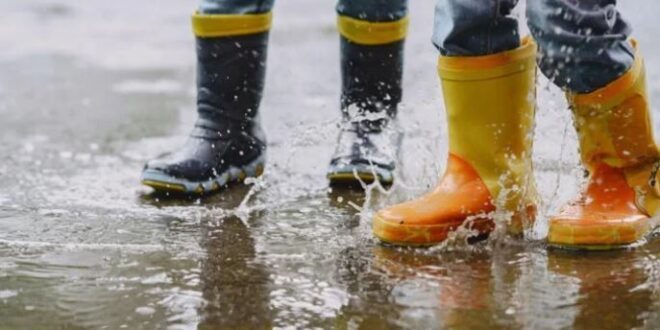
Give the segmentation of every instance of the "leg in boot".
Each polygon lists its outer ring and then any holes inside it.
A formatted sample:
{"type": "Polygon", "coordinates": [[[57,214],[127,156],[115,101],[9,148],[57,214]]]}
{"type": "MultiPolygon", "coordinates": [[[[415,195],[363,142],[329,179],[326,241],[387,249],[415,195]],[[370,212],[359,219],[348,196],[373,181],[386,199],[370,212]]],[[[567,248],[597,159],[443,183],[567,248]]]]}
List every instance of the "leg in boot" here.
{"type": "Polygon", "coordinates": [[[615,0],[582,1],[578,4],[564,0],[544,0],[529,3],[529,24],[541,47],[539,65],[543,72],[559,86],[566,90],[579,138],[582,163],[589,173],[589,181],[581,196],[575,201],[564,207],[560,214],[549,219],[549,244],[571,248],[606,249],[638,242],[650,229],[650,217],[659,213],[660,197],[657,185],[657,166],[660,156],[654,140],[645,83],[645,72],[642,56],[634,40],[627,39],[630,29],[615,8],[615,0]]]}
{"type": "Polygon", "coordinates": [[[208,1],[202,3],[200,12],[193,15],[193,28],[197,38],[197,103],[198,119],[188,139],[182,147],[174,152],[165,154],[147,163],[143,171],[142,182],[158,191],[202,194],[216,191],[229,182],[243,180],[247,177],[259,176],[263,171],[265,160],[266,141],[261,129],[257,115],[263,89],[268,36],[270,26],[272,1],[242,1],[232,0],[208,1]]]}
{"type": "Polygon", "coordinates": [[[436,189],[418,199],[381,210],[373,219],[373,233],[384,242],[402,245],[430,245],[443,241],[451,231],[463,226],[476,231],[475,235],[488,234],[494,227],[493,214],[496,210],[512,220],[511,231],[520,234],[524,223],[529,224],[535,215],[535,186],[533,181],[531,157],[532,134],[535,106],[536,44],[530,39],[512,41],[510,37],[516,34],[516,21],[507,16],[517,1],[475,1],[470,5],[464,0],[442,1],[438,5],[434,41],[443,54],[462,53],[458,56],[440,56],[439,69],[449,125],[449,155],[446,171],[436,189]],[[453,21],[453,29],[444,29],[447,19],[453,21]],[[489,29],[493,26],[508,26],[508,29],[489,29]],[[493,17],[492,12],[500,12],[502,16],[493,17]],[[461,31],[473,31],[461,37],[461,31]],[[505,50],[509,45],[515,48],[505,50]],[[482,8],[486,4],[491,7],[482,8]]]}
{"type": "Polygon", "coordinates": [[[407,0],[374,0],[362,1],[340,0],[337,6],[341,48],[342,93],[341,97],[342,123],[337,147],[332,157],[327,176],[332,184],[348,184],[355,183],[359,180],[370,182],[377,180],[387,185],[392,183],[395,164],[401,141],[401,136],[393,123],[402,94],[401,87],[404,39],[407,31],[407,0]]]}

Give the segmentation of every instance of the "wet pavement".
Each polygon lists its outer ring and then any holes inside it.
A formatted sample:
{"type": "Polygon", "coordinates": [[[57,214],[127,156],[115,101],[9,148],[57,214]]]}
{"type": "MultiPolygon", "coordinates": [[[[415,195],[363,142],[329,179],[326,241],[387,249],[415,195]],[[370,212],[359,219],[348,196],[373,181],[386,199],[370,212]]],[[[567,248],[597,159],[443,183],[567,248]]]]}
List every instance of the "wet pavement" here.
{"type": "MultiPolygon", "coordinates": [[[[0,2],[0,240],[0,329],[136,329],[313,328],[365,329],[410,328],[656,329],[660,327],[660,238],[652,237],[646,245],[628,250],[594,253],[578,253],[547,249],[542,241],[547,231],[546,217],[575,194],[582,179],[570,117],[559,91],[542,79],[539,83],[539,107],[534,161],[542,197],[541,218],[524,241],[496,235],[487,242],[468,246],[459,240],[431,249],[397,249],[381,245],[371,237],[369,219],[376,209],[414,196],[434,185],[446,158],[446,131],[435,69],[436,53],[430,43],[433,0],[411,1],[411,34],[406,48],[405,95],[399,119],[407,134],[397,183],[390,192],[371,186],[366,193],[328,188],[324,176],[337,130],[339,81],[338,46],[332,1],[286,0],[277,4],[262,113],[269,140],[269,163],[265,176],[249,185],[233,186],[221,195],[195,200],[179,200],[154,196],[138,182],[144,161],[181,143],[194,118],[194,48],[188,20],[193,4],[171,0],[147,1],[31,0],[0,2]]],[[[656,105],[660,100],[660,48],[654,44],[659,4],[651,0],[622,3],[623,13],[631,19],[647,58],[650,91],[656,105]]]]}

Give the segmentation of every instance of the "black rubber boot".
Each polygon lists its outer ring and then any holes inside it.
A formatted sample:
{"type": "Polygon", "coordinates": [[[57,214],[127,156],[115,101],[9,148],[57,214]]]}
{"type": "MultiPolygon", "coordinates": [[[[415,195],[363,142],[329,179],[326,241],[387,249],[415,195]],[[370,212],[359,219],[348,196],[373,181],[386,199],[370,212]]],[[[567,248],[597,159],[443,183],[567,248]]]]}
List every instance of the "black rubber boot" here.
{"type": "Polygon", "coordinates": [[[261,175],[265,163],[266,153],[266,140],[259,123],[257,115],[264,84],[267,52],[268,32],[256,34],[230,37],[212,38],[197,38],[197,56],[198,60],[197,83],[197,108],[199,117],[188,139],[182,147],[176,151],[162,155],[146,164],[143,171],[142,183],[159,191],[202,194],[216,191],[229,182],[241,181],[248,177],[255,177],[261,175]]]}
{"type": "Polygon", "coordinates": [[[363,45],[352,42],[341,36],[341,69],[343,79],[341,101],[342,121],[338,144],[331,161],[327,176],[332,184],[352,184],[359,180],[368,183],[377,180],[386,185],[391,184],[402,136],[394,121],[402,95],[401,81],[402,77],[404,40],[382,45],[363,45]]]}

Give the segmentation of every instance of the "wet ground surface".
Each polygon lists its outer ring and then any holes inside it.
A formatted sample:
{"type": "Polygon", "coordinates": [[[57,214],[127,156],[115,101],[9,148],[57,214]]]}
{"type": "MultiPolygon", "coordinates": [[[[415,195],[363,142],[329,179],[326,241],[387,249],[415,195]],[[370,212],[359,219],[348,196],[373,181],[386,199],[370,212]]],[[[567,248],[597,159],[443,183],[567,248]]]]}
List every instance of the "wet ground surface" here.
{"type": "MultiPolygon", "coordinates": [[[[388,193],[373,186],[366,194],[347,190],[329,190],[324,176],[337,130],[339,81],[338,44],[331,1],[286,0],[277,5],[270,53],[267,88],[262,113],[270,142],[269,163],[265,176],[248,186],[233,186],[221,195],[193,201],[156,197],[138,183],[144,161],[181,143],[194,118],[194,49],[188,19],[193,5],[180,1],[136,1],[33,0],[0,2],[0,254],[0,329],[309,328],[539,328],[659,329],[660,325],[660,238],[635,249],[596,253],[575,253],[545,248],[546,217],[577,192],[581,176],[570,118],[558,91],[541,80],[535,156],[536,173],[542,195],[541,219],[525,241],[498,237],[470,247],[457,241],[442,247],[422,250],[396,249],[378,244],[371,236],[369,218],[377,208],[413,197],[433,185],[443,166],[446,152],[444,117],[434,69],[436,54],[430,43],[433,1],[411,1],[412,28],[406,52],[405,97],[400,116],[406,135],[398,183],[388,193]]],[[[623,13],[631,19],[647,57],[651,97],[660,103],[660,48],[656,44],[658,2],[646,0],[623,3],[623,13]]]]}

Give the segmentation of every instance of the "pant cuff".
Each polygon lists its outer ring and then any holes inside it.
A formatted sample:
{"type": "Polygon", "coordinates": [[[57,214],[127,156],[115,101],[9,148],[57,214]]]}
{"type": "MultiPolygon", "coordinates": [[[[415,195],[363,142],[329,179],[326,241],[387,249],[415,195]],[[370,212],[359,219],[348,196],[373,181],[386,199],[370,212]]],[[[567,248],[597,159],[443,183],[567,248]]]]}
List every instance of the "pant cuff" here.
{"type": "Polygon", "coordinates": [[[636,39],[629,39],[634,49],[634,61],[632,66],[625,73],[608,84],[589,93],[578,93],[570,90],[567,94],[570,102],[577,105],[589,105],[598,104],[605,107],[621,102],[622,98],[626,97],[626,92],[633,88],[639,77],[644,74],[644,62],[636,39]]]}

